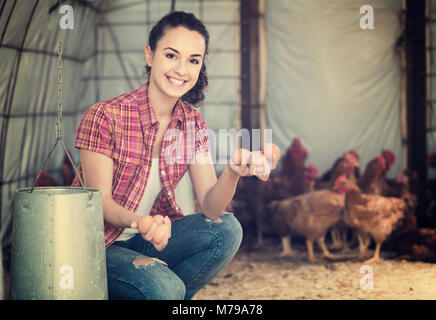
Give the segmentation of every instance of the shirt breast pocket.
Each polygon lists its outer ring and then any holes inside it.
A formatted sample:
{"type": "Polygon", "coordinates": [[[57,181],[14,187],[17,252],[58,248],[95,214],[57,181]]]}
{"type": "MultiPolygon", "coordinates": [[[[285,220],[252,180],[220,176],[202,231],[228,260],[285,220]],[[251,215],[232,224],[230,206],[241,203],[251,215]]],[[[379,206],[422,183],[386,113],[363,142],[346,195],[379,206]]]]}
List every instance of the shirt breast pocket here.
{"type": "Polygon", "coordinates": [[[122,197],[128,196],[130,192],[138,182],[140,177],[142,166],[140,157],[128,157],[120,155],[114,155],[114,175],[113,179],[114,191],[113,193],[122,197]]]}

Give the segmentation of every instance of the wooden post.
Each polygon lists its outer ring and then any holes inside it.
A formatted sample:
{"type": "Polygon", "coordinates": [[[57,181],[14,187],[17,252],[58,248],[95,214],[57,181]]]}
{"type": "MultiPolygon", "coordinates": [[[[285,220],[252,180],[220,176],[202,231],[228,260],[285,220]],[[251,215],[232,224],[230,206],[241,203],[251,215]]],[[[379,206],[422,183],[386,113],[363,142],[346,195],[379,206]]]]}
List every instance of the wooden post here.
{"type": "MultiPolygon", "coordinates": [[[[259,34],[258,30],[259,22],[259,0],[240,0],[241,28],[240,27],[241,34],[240,38],[241,48],[241,122],[242,128],[247,128],[250,132],[250,137],[253,137],[253,129],[260,129],[260,118],[259,114],[260,106],[260,98],[259,91],[260,85],[259,34]]],[[[250,143],[251,148],[253,148],[253,138],[250,143]]]]}
{"type": "Polygon", "coordinates": [[[425,28],[426,24],[425,9],[425,1],[407,0],[406,23],[406,43],[407,47],[406,51],[407,63],[407,110],[408,144],[408,162],[409,168],[417,171],[420,181],[425,181],[427,178],[427,164],[426,160],[427,156],[426,131],[426,67],[425,28]]]}

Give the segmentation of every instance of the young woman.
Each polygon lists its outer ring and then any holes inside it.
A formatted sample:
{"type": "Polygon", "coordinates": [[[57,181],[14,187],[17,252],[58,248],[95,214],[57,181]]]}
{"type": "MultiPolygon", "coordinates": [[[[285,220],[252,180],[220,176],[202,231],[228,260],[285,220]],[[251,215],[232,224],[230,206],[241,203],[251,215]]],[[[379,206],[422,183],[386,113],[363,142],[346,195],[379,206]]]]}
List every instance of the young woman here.
{"type": "MultiPolygon", "coordinates": [[[[244,164],[236,165],[230,162],[217,180],[210,153],[210,144],[205,123],[200,114],[192,105],[198,105],[204,98],[203,91],[208,84],[204,61],[208,51],[209,36],[205,27],[194,15],[183,12],[172,12],[164,17],[153,27],[149,36],[149,43],[145,48],[145,59],[149,81],[135,91],[93,105],[84,116],[77,131],[76,147],[81,149],[80,172],[87,186],[102,190],[109,298],[114,299],[190,299],[228,263],[238,250],[242,237],[242,228],[233,215],[224,211],[234,194],[239,177],[253,175],[254,168],[244,164]],[[202,212],[185,216],[175,200],[175,188],[187,170],[190,175],[191,181],[202,212]],[[159,243],[152,242],[156,224],[145,234],[138,233],[137,223],[143,214],[163,215],[169,231],[159,243]]],[[[270,175],[267,171],[260,179],[267,180],[270,175]]],[[[77,177],[72,185],[79,185],[77,177]]]]}

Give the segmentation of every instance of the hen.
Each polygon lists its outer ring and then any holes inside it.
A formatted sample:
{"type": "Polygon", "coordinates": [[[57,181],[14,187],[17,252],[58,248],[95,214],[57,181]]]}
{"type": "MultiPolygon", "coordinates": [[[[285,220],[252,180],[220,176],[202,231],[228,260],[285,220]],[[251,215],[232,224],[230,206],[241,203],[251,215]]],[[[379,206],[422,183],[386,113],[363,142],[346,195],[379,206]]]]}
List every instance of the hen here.
{"type": "MultiPolygon", "coordinates": [[[[282,247],[282,251],[280,256],[294,256],[295,254],[292,248],[291,235],[291,231],[285,222],[287,218],[286,217],[286,211],[277,211],[276,214],[270,215],[271,212],[277,202],[278,201],[291,198],[289,195],[281,198],[272,199],[267,206],[265,211],[267,216],[271,221],[272,226],[274,231],[278,234],[281,239],[282,247]]],[[[305,171],[305,177],[306,189],[308,193],[314,191],[314,182],[318,172],[317,168],[313,164],[309,164],[305,171]]]]}
{"type": "MultiPolygon", "coordinates": [[[[351,150],[336,160],[332,168],[324,177],[328,176],[328,181],[321,182],[317,181],[315,188],[318,189],[325,188],[329,188],[333,186],[337,178],[342,175],[346,175],[349,180],[353,181],[357,181],[359,174],[358,167],[359,169],[359,164],[358,160],[359,156],[356,151],[351,150]]],[[[347,235],[348,230],[344,223],[341,220],[337,225],[332,228],[330,233],[332,240],[331,248],[337,249],[342,248],[346,251],[348,250],[347,235]]]]}
{"type": "Polygon", "coordinates": [[[386,170],[387,166],[385,158],[381,155],[379,155],[373,159],[368,163],[366,167],[363,175],[358,181],[358,185],[364,194],[369,194],[382,195],[383,191],[383,187],[380,182],[386,170]]]}
{"type": "Polygon", "coordinates": [[[329,228],[338,222],[341,218],[344,206],[344,195],[337,192],[331,188],[311,192],[287,199],[279,201],[273,201],[268,207],[272,219],[281,222],[282,227],[296,232],[306,238],[306,242],[309,261],[314,262],[315,260],[313,248],[313,242],[316,241],[322,250],[324,257],[331,258],[336,258],[329,251],[324,241],[324,237],[329,228]]]}
{"type": "Polygon", "coordinates": [[[57,184],[55,180],[50,176],[46,174],[48,173],[44,170],[40,172],[35,186],[40,187],[57,186],[57,184]]]}
{"type": "Polygon", "coordinates": [[[265,211],[267,204],[274,200],[280,200],[304,193],[308,191],[307,178],[307,168],[305,168],[305,163],[308,153],[302,144],[299,138],[295,137],[282,159],[282,169],[280,174],[273,176],[266,183],[258,179],[254,179],[249,187],[250,191],[247,196],[248,207],[251,208],[251,214],[255,219],[257,239],[256,247],[259,248],[263,246],[263,234],[267,231],[275,231],[269,220],[265,211]]]}
{"type": "Polygon", "coordinates": [[[359,155],[355,150],[351,150],[344,154],[335,161],[331,169],[326,172],[322,177],[315,182],[315,189],[321,189],[328,188],[334,185],[334,183],[338,177],[344,174],[353,181],[357,181],[360,175],[359,170],[359,155]]]}
{"type": "Polygon", "coordinates": [[[307,150],[303,146],[300,139],[297,137],[295,137],[286,152],[282,159],[282,172],[283,176],[287,178],[290,183],[289,186],[289,193],[292,195],[298,195],[306,192],[305,173],[305,162],[307,158],[308,154],[307,150]]]}
{"type": "MultiPolygon", "coordinates": [[[[345,207],[343,220],[348,226],[359,231],[363,235],[371,236],[375,240],[376,244],[374,257],[365,263],[380,262],[380,253],[381,245],[392,232],[401,224],[404,217],[407,206],[404,200],[396,198],[376,195],[363,194],[360,188],[354,183],[348,180],[345,176],[340,176],[335,183],[336,188],[341,192],[345,193],[345,207]]],[[[361,249],[361,256],[364,256],[367,246],[361,249]]]]}

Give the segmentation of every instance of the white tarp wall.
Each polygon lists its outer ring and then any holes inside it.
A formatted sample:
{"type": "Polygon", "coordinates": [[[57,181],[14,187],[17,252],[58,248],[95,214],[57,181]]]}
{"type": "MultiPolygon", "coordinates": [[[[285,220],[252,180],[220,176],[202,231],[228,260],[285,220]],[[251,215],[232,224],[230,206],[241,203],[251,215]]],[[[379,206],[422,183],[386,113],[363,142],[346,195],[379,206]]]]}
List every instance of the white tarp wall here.
{"type": "MultiPolygon", "coordinates": [[[[97,16],[97,11],[88,8],[78,7],[74,12],[75,25],[72,31],[62,30],[59,26],[59,9],[49,10],[60,1],[41,0],[37,1],[7,0],[0,3],[0,103],[2,110],[0,117],[0,132],[1,226],[1,234],[4,246],[10,242],[13,195],[18,188],[31,187],[35,177],[56,140],[55,124],[57,115],[57,60],[58,40],[64,41],[63,78],[63,97],[64,107],[63,120],[65,144],[72,150],[74,145],[74,133],[81,115],[89,106],[83,104],[82,98],[88,90],[87,85],[82,79],[84,62],[94,53],[94,39],[88,30],[93,30],[97,16]]],[[[60,173],[56,170],[62,166],[64,153],[60,145],[47,164],[48,174],[56,178],[61,183],[60,173]]],[[[94,5],[98,5],[101,1],[94,1],[94,5]]],[[[76,163],[79,157],[75,154],[76,163]]]]}
{"type": "Polygon", "coordinates": [[[400,34],[399,14],[401,9],[401,0],[371,0],[366,1],[350,0],[274,0],[266,2],[266,32],[268,53],[267,98],[266,112],[268,127],[273,128],[273,138],[282,150],[286,150],[293,138],[299,136],[309,153],[308,162],[314,163],[321,174],[330,168],[337,157],[353,148],[360,153],[361,172],[367,163],[384,149],[390,149],[395,153],[396,161],[387,176],[393,177],[402,170],[401,134],[400,129],[400,80],[401,76],[399,58],[395,56],[395,44],[400,34]],[[361,30],[360,25],[360,9],[361,5],[371,5],[374,10],[374,30],[361,30]]]}
{"type": "MultiPolygon", "coordinates": [[[[18,188],[31,186],[35,176],[56,140],[55,125],[57,113],[57,41],[62,39],[64,46],[63,73],[63,112],[64,140],[68,148],[73,151],[74,160],[78,165],[79,151],[74,148],[76,130],[82,116],[91,104],[135,89],[145,82],[143,49],[148,40],[148,34],[153,24],[171,9],[171,0],[103,0],[88,1],[89,6],[84,6],[75,1],[61,1],[61,4],[73,5],[74,12],[74,30],[62,30],[59,26],[60,14],[57,0],[8,0],[0,2],[0,101],[3,109],[0,115],[1,149],[0,158],[1,176],[1,233],[4,245],[9,244],[10,238],[13,195],[18,188]]],[[[238,122],[240,107],[239,0],[177,0],[175,9],[192,12],[204,22],[210,34],[209,56],[206,60],[210,87],[206,94],[206,101],[200,109],[210,130],[217,131],[221,128],[233,128],[238,122]]],[[[60,171],[64,155],[59,145],[47,165],[48,173],[61,183],[60,171]]],[[[177,195],[182,193],[191,194],[189,175],[175,192],[180,206],[188,213],[193,212],[193,202],[177,195]]]]}

